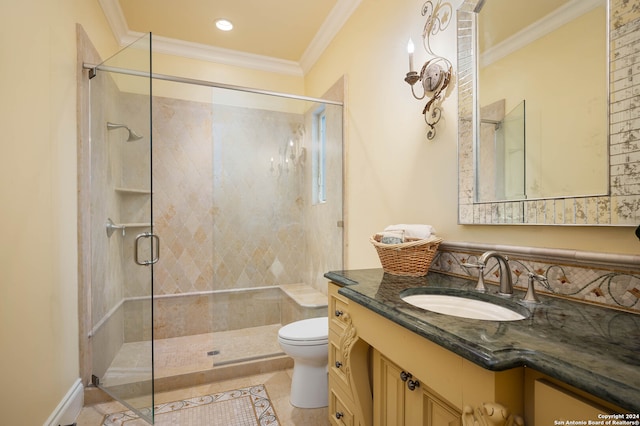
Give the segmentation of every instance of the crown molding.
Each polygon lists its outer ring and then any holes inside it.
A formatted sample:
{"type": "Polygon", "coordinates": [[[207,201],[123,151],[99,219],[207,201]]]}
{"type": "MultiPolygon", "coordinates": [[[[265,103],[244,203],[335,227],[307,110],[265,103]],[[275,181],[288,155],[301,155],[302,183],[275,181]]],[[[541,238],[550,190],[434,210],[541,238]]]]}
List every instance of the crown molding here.
{"type": "MultiPolygon", "coordinates": [[[[338,0],[336,4],[304,53],[300,62],[285,60],[190,42],[154,35],[151,49],[155,52],[223,64],[294,76],[302,76],[310,69],[361,2],[361,0],[338,0]]],[[[98,0],[115,38],[121,47],[130,45],[145,34],[131,31],[128,27],[118,0],[98,0]]]]}
{"type": "Polygon", "coordinates": [[[487,50],[481,55],[480,62],[481,67],[487,66],[531,43],[547,34],[552,32],[569,22],[590,11],[603,4],[603,0],[574,0],[567,3],[555,11],[521,30],[517,33],[500,43],[487,50]]]}
{"type": "Polygon", "coordinates": [[[305,51],[300,61],[300,66],[305,74],[310,70],[330,43],[334,38],[360,4],[362,0],[338,0],[336,4],[305,51]]]}

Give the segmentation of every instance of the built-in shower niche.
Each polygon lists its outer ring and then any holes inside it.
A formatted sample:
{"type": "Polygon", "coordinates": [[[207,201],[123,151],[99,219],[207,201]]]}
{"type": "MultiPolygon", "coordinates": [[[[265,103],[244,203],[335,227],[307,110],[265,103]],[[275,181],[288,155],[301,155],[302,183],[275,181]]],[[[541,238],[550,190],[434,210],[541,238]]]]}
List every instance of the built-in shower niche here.
{"type": "Polygon", "coordinates": [[[139,232],[140,228],[149,228],[151,224],[148,217],[148,213],[151,209],[151,193],[150,189],[137,188],[118,186],[113,189],[116,195],[119,199],[120,211],[119,217],[122,219],[118,225],[123,227],[125,235],[128,230],[128,232],[133,233],[139,232]]]}

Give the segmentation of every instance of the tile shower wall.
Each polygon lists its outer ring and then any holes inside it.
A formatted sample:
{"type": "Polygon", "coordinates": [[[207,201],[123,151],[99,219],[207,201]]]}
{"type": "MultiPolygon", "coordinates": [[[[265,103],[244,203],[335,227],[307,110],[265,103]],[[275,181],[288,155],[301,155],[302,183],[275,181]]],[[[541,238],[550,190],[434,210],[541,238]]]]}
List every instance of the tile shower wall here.
{"type": "Polygon", "coordinates": [[[153,101],[153,211],[154,231],[161,239],[160,260],[154,268],[154,294],[163,295],[213,290],[214,276],[211,261],[213,255],[212,142],[211,134],[212,120],[212,110],[209,104],[155,97],[153,101]]]}
{"type": "MultiPolygon", "coordinates": [[[[324,212],[311,213],[310,191],[304,191],[306,171],[303,163],[280,168],[272,166],[271,158],[279,156],[295,132],[304,123],[305,115],[155,97],[153,101],[153,208],[154,232],[160,236],[160,260],[154,267],[154,295],[163,297],[154,302],[155,336],[159,338],[240,328],[257,324],[231,320],[251,306],[252,318],[266,324],[280,322],[279,311],[280,293],[254,292],[252,288],[306,282],[305,271],[312,262],[306,252],[328,251],[315,246],[327,238],[310,239],[306,236],[320,233],[305,233],[304,223],[315,217],[312,227],[323,222],[324,212]],[[248,299],[260,294],[256,303],[248,299]],[[198,318],[200,322],[182,320],[198,318]],[[242,299],[245,303],[231,303],[242,299]]],[[[150,337],[150,326],[145,319],[151,317],[143,301],[134,299],[148,294],[148,269],[135,265],[131,257],[125,255],[124,266],[126,278],[124,315],[127,326],[127,342],[150,337]]],[[[126,186],[140,187],[144,177],[138,175],[136,164],[145,154],[123,156],[126,186]]],[[[142,197],[127,196],[124,209],[129,221],[143,221],[136,214],[136,208],[146,208],[142,197]]],[[[323,211],[341,211],[341,193],[332,189],[337,200],[323,211]]],[[[124,238],[125,251],[133,253],[134,234],[124,238]]],[[[129,104],[143,101],[138,95],[122,95],[130,98],[129,104]]]]}
{"type": "Polygon", "coordinates": [[[82,194],[90,199],[91,223],[91,263],[90,289],[85,289],[91,296],[90,305],[86,305],[83,314],[91,318],[86,331],[92,337],[86,341],[93,347],[102,349],[89,351],[93,356],[91,373],[101,375],[108,367],[123,341],[123,314],[118,308],[123,297],[123,283],[124,272],[121,260],[123,256],[123,246],[117,234],[107,239],[105,224],[107,217],[119,223],[120,215],[120,200],[114,188],[120,184],[121,175],[119,167],[122,149],[122,140],[112,132],[107,132],[106,121],[120,122],[121,116],[117,106],[120,102],[120,94],[112,78],[107,74],[100,74],[91,81],[92,92],[101,95],[90,98],[92,114],[90,114],[91,143],[91,174],[89,194],[82,194]]]}
{"type": "MultiPolygon", "coordinates": [[[[271,171],[270,159],[289,139],[296,126],[302,123],[303,115],[227,106],[213,106],[209,104],[157,97],[153,101],[153,211],[154,231],[161,237],[160,260],[154,270],[154,294],[164,295],[214,290],[247,288],[301,282],[300,266],[304,255],[302,219],[303,202],[301,192],[302,174],[292,168],[286,173],[276,174],[271,171]]],[[[137,284],[140,270],[132,261],[126,263],[126,276],[130,278],[124,297],[144,296],[148,290],[137,284]]],[[[123,160],[131,163],[123,167],[127,170],[139,170],[135,163],[144,155],[135,155],[123,160]]],[[[134,104],[138,95],[128,95],[134,104]]],[[[126,247],[132,250],[132,243],[126,247]]]]}
{"type": "Polygon", "coordinates": [[[296,131],[303,123],[303,116],[299,114],[215,105],[213,116],[213,204],[212,208],[214,249],[213,262],[214,281],[217,289],[241,288],[302,282],[301,267],[305,249],[302,218],[304,203],[302,191],[302,165],[292,163],[284,164],[281,170],[277,167],[279,160],[279,153],[284,151],[296,131]],[[271,157],[277,165],[272,168],[271,157]]]}

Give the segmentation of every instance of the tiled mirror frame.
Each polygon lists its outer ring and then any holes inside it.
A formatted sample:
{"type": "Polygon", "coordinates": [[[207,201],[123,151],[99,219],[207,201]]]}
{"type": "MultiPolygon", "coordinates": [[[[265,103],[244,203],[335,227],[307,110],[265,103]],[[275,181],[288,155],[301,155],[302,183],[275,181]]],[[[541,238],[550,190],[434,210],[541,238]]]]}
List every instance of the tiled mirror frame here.
{"type": "Polygon", "coordinates": [[[464,0],[457,12],[458,30],[458,89],[459,125],[458,148],[458,187],[459,191],[458,224],[584,225],[593,226],[637,226],[640,220],[640,116],[634,112],[635,102],[634,93],[640,90],[640,79],[633,74],[640,70],[640,48],[640,11],[634,9],[633,3],[622,0],[608,0],[609,9],[610,83],[609,115],[610,119],[609,154],[609,195],[479,203],[474,202],[474,185],[473,152],[474,138],[473,123],[470,119],[476,105],[473,48],[472,36],[476,22],[474,9],[480,0],[464,0]]]}

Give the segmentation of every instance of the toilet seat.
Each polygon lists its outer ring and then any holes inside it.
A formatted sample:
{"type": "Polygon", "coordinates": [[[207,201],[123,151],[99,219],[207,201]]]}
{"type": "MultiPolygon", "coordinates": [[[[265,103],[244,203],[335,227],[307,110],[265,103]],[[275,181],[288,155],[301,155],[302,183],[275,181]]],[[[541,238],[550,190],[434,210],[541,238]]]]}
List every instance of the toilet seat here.
{"type": "Polygon", "coordinates": [[[328,344],[328,317],[321,317],[302,320],[291,323],[280,328],[278,335],[279,339],[291,345],[305,346],[310,345],[319,345],[328,344]]]}

